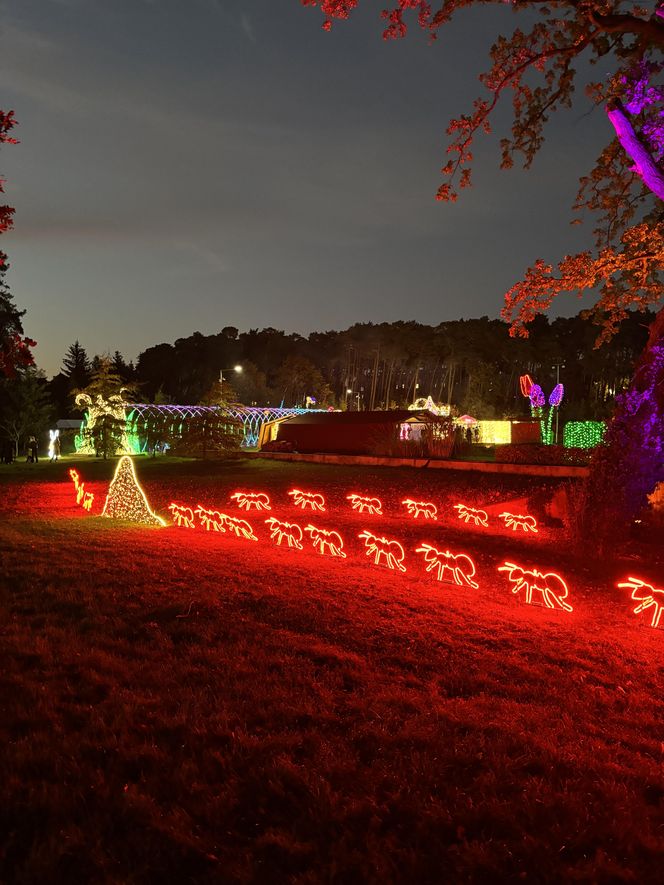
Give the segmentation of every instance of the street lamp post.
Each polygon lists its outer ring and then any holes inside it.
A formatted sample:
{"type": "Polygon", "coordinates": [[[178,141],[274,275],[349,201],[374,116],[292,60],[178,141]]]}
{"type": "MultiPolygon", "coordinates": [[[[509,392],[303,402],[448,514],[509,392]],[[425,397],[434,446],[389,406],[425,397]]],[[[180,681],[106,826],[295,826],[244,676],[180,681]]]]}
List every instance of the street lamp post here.
{"type": "Polygon", "coordinates": [[[219,376],[219,380],[222,396],[223,394],[223,387],[224,379],[223,374],[225,370],[227,373],[234,372],[240,375],[243,371],[243,367],[238,364],[230,369],[220,369],[219,376]]]}
{"type": "MultiPolygon", "coordinates": [[[[559,407],[556,407],[555,416],[555,436],[554,440],[556,445],[558,444],[559,422],[559,407]]],[[[556,387],[560,382],[560,368],[565,369],[565,364],[557,363],[551,367],[556,369],[556,387]]]]}

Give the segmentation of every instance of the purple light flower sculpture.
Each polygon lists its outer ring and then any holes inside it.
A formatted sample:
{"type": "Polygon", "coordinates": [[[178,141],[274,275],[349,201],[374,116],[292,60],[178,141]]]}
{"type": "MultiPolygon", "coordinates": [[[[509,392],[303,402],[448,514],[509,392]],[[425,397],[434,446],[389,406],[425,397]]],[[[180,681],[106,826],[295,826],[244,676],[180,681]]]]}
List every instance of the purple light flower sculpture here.
{"type": "Polygon", "coordinates": [[[564,391],[564,387],[562,383],[558,383],[553,389],[549,397],[549,405],[553,407],[558,407],[563,399],[564,391]]]}
{"type": "Polygon", "coordinates": [[[531,387],[529,396],[532,408],[540,408],[544,406],[546,401],[544,393],[540,385],[533,383],[531,387]]]}

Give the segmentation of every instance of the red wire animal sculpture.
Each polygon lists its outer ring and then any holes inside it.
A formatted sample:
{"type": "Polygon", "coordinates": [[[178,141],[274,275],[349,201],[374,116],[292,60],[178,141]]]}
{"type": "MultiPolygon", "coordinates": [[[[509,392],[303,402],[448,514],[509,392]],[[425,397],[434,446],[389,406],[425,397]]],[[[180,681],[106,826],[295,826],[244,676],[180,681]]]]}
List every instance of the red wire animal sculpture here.
{"type": "Polygon", "coordinates": [[[437,520],[437,506],[431,502],[415,501],[411,499],[406,499],[401,502],[406,506],[408,513],[416,519],[422,516],[426,519],[437,520]]]}
{"type": "Polygon", "coordinates": [[[85,492],[82,503],[83,508],[90,513],[94,499],[94,494],[90,492],[85,492]]]}
{"type": "Polygon", "coordinates": [[[529,532],[538,533],[537,524],[536,519],[531,515],[518,515],[507,512],[503,512],[498,516],[504,520],[506,529],[507,528],[511,527],[513,531],[520,527],[525,533],[529,532]]]}
{"type": "Polygon", "coordinates": [[[631,598],[639,603],[633,610],[634,614],[639,614],[653,607],[653,610],[650,627],[657,628],[660,626],[660,622],[664,608],[664,589],[656,588],[652,585],[638,578],[629,576],[627,580],[618,584],[619,588],[626,588],[631,590],[631,598]]]}
{"type": "Polygon", "coordinates": [[[294,489],[288,492],[288,495],[293,497],[293,501],[294,505],[300,507],[304,510],[308,507],[315,511],[325,511],[325,499],[321,494],[302,491],[298,489],[294,489]]]}
{"type": "Polygon", "coordinates": [[[516,564],[506,561],[503,566],[498,567],[498,572],[509,571],[508,580],[513,584],[512,591],[515,595],[525,589],[525,603],[530,604],[539,604],[551,608],[558,607],[570,613],[573,609],[565,600],[569,593],[566,583],[560,575],[551,572],[543,573],[536,569],[527,570],[516,564]],[[533,602],[533,592],[541,594],[542,603],[533,602]]]}
{"type": "Polygon", "coordinates": [[[453,507],[458,510],[458,519],[464,519],[466,524],[472,520],[476,526],[481,525],[488,528],[488,516],[485,510],[473,508],[461,503],[459,503],[453,507]]]}
{"type": "Polygon", "coordinates": [[[194,512],[198,515],[200,524],[208,531],[212,530],[215,532],[225,532],[225,529],[223,525],[223,517],[220,512],[204,508],[199,504],[194,512]]]}
{"type": "Polygon", "coordinates": [[[273,517],[264,521],[270,528],[270,538],[276,541],[277,545],[281,545],[282,540],[285,538],[288,546],[301,550],[303,549],[301,542],[303,537],[302,528],[298,525],[280,521],[273,517]]]}
{"type": "Polygon", "coordinates": [[[90,492],[85,492],[85,483],[80,481],[80,475],[75,469],[71,468],[68,472],[74,484],[76,495],[76,503],[83,506],[86,511],[90,512],[91,510],[94,499],[94,494],[90,492]]]}
{"type": "Polygon", "coordinates": [[[454,554],[448,550],[441,551],[429,544],[423,544],[416,549],[416,553],[424,553],[424,559],[428,564],[426,568],[427,573],[437,569],[437,581],[453,582],[458,585],[465,584],[477,590],[479,585],[471,579],[476,573],[476,568],[472,559],[466,554],[454,554]],[[449,572],[450,577],[445,576],[449,572]]]}
{"type": "Polygon", "coordinates": [[[313,546],[320,554],[325,555],[328,551],[330,555],[339,557],[346,558],[346,554],[343,550],[343,541],[340,535],[335,531],[329,531],[309,524],[305,527],[304,531],[310,535],[313,546]]]}
{"type": "Polygon", "coordinates": [[[225,529],[232,533],[237,537],[249,540],[257,541],[258,539],[254,532],[252,527],[246,520],[230,516],[224,513],[221,513],[222,522],[225,529]]]}
{"type": "Polygon", "coordinates": [[[185,506],[172,502],[168,508],[172,513],[173,522],[179,527],[195,529],[194,513],[191,507],[185,506]]]}
{"type": "Polygon", "coordinates": [[[367,530],[365,530],[357,536],[364,540],[366,549],[365,553],[368,557],[374,556],[374,564],[379,565],[383,560],[385,565],[392,569],[398,569],[403,572],[407,572],[403,562],[405,554],[402,546],[399,542],[375,535],[367,530]]]}
{"type": "Polygon", "coordinates": [[[248,511],[253,508],[257,510],[271,510],[269,497],[263,493],[253,493],[240,491],[231,495],[231,499],[236,500],[239,507],[248,511]]]}
{"type": "Polygon", "coordinates": [[[351,501],[352,509],[356,510],[361,513],[367,513],[373,515],[382,515],[382,502],[378,499],[374,497],[367,497],[356,494],[347,495],[347,500],[351,501]]]}

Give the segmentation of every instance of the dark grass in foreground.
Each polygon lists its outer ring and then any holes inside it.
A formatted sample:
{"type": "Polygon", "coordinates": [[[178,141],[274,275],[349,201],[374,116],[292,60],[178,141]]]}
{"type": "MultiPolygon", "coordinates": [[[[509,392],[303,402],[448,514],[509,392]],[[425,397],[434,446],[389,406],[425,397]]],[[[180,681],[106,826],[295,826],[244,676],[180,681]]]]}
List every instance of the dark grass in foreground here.
{"type": "MultiPolygon", "coordinates": [[[[292,486],[327,492],[335,508],[316,522],[340,530],[350,545],[346,562],[269,546],[261,525],[261,544],[170,529],[140,529],[86,517],[75,504],[65,464],[0,473],[0,740],[0,880],[12,882],[267,882],[660,881],[664,850],[663,635],[639,626],[628,600],[613,585],[630,570],[663,573],[662,566],[637,559],[589,570],[571,558],[560,529],[550,525],[535,539],[483,535],[449,520],[426,530],[393,515],[372,522],[341,510],[344,492],[373,491],[394,502],[418,492],[441,502],[505,500],[533,490],[523,478],[434,477],[412,471],[366,471],[242,462],[219,465],[138,463],[151,503],[161,510],[173,499],[223,507],[236,487],[268,492],[281,502],[292,486]],[[470,551],[478,563],[480,591],[448,589],[430,578],[410,551],[406,576],[370,564],[353,536],[366,526],[403,539],[408,552],[421,536],[470,551]],[[518,605],[495,568],[502,558],[517,557],[559,569],[569,581],[575,611],[569,616],[518,605]]],[[[113,464],[80,463],[82,477],[102,497],[113,464]]],[[[299,512],[284,505],[274,515],[295,520],[299,512]]]]}

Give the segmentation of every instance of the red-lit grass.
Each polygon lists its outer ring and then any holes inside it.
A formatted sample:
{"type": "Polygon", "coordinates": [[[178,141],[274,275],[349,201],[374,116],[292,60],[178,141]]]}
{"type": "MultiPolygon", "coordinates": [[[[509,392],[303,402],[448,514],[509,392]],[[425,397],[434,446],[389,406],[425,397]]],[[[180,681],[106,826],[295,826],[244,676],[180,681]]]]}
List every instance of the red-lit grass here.
{"type": "MultiPolygon", "coordinates": [[[[662,580],[662,562],[607,563],[592,571],[571,557],[560,529],[548,525],[536,537],[463,526],[452,511],[440,524],[411,520],[398,505],[406,496],[435,501],[441,511],[460,500],[474,507],[529,495],[528,480],[330,468],[242,462],[212,465],[139,462],[138,470],[152,506],[163,513],[171,499],[241,514],[256,528],[260,543],[186,529],[144,529],[91,518],[77,505],[64,465],[0,473],[0,677],[2,758],[0,764],[0,880],[30,882],[406,881],[657,881],[660,875],[664,791],[662,749],[664,633],[641,627],[627,596],[614,586],[629,571],[662,580]],[[269,493],[278,518],[338,530],[346,540],[347,561],[273,545],[260,515],[230,507],[228,496],[239,488],[269,493]],[[519,605],[497,567],[505,559],[559,570],[569,584],[572,614],[519,605]],[[477,565],[478,590],[438,584],[412,549],[421,540],[471,554],[477,565]],[[356,536],[364,527],[404,543],[407,574],[373,566],[356,536]],[[326,494],[328,513],[301,513],[286,496],[292,487],[326,494]],[[343,498],[351,490],[383,498],[386,517],[355,514],[343,498]]],[[[83,460],[78,468],[99,512],[113,465],[83,460]]]]}

